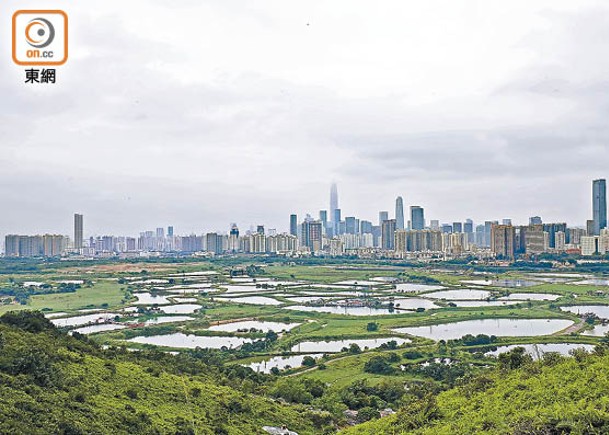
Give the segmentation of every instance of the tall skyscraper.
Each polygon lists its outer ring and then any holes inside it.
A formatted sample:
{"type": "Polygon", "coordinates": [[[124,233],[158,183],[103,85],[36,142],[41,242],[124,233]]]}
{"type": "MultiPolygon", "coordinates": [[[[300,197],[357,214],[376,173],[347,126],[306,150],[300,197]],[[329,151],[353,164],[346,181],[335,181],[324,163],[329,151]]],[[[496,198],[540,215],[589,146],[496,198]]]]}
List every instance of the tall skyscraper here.
{"type": "Polygon", "coordinates": [[[403,229],[405,228],[404,223],[404,219],[403,200],[401,196],[396,197],[395,215],[396,223],[396,228],[399,229],[403,229]]]}
{"type": "Polygon", "coordinates": [[[80,251],[83,247],[83,214],[74,214],[74,249],[80,251]]]}
{"type": "Polygon", "coordinates": [[[327,210],[320,210],[319,213],[319,219],[322,223],[322,228],[324,235],[328,235],[328,214],[327,210]]]}
{"type": "Polygon", "coordinates": [[[330,216],[332,220],[332,224],[333,234],[337,235],[339,231],[340,221],[340,212],[338,215],[338,220],[336,220],[337,212],[339,206],[338,201],[338,194],[337,187],[336,183],[332,183],[331,187],[330,198],[330,216]]]}
{"type": "Polygon", "coordinates": [[[425,228],[424,208],[418,206],[410,206],[411,222],[411,226],[413,230],[421,230],[425,228]]]}
{"type": "Polygon", "coordinates": [[[381,227],[383,222],[389,219],[389,215],[387,211],[380,211],[379,214],[379,227],[381,227]]]}
{"type": "Polygon", "coordinates": [[[491,229],[491,239],[490,241],[491,249],[499,259],[509,259],[513,260],[515,255],[515,228],[511,225],[504,225],[492,224],[491,229]]]}
{"type": "Polygon", "coordinates": [[[607,212],[606,189],[606,179],[598,179],[593,181],[593,222],[594,220],[593,227],[594,235],[600,235],[600,230],[607,227],[607,212]]]}
{"type": "Polygon", "coordinates": [[[302,225],[302,241],[303,246],[309,247],[312,252],[316,252],[321,250],[322,246],[322,225],[321,221],[305,220],[302,225]]]}
{"type": "Polygon", "coordinates": [[[174,227],[172,226],[168,226],[167,231],[167,236],[169,237],[173,237],[174,235],[174,227]]]}
{"type": "Polygon", "coordinates": [[[381,229],[381,248],[384,250],[395,250],[395,241],[396,223],[395,219],[390,219],[392,220],[387,220],[383,221],[381,229]]]}
{"type": "Polygon", "coordinates": [[[298,230],[297,215],[295,214],[291,214],[290,217],[290,234],[294,236],[297,236],[298,234],[298,230]]]}
{"type": "Polygon", "coordinates": [[[341,210],[342,209],[338,208],[334,210],[333,219],[333,235],[336,236],[342,234],[341,229],[341,210]]]}

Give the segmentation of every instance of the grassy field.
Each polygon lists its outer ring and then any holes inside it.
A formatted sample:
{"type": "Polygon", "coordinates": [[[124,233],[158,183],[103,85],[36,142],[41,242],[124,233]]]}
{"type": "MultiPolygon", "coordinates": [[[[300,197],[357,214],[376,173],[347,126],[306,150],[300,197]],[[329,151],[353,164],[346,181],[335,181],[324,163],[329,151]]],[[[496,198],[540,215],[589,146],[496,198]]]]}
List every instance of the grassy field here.
{"type": "Polygon", "coordinates": [[[71,311],[88,308],[99,308],[108,307],[112,308],[122,306],[122,301],[124,297],[124,292],[116,281],[103,280],[99,280],[91,287],[83,287],[72,293],[58,293],[32,296],[26,305],[10,305],[0,306],[0,314],[12,310],[28,309],[60,311],[71,311]]]}

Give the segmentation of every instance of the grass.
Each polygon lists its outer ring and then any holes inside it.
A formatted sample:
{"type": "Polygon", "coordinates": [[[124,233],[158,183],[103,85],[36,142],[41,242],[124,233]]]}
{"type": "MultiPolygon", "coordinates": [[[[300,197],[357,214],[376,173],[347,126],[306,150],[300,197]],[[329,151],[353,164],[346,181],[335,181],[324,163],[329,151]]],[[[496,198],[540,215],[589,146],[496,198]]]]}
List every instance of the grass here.
{"type": "Polygon", "coordinates": [[[0,307],[0,314],[8,311],[26,309],[61,311],[71,311],[86,308],[105,308],[107,303],[107,308],[114,308],[122,305],[122,301],[124,297],[124,291],[120,289],[122,286],[114,281],[103,280],[99,280],[91,287],[83,287],[72,293],[58,293],[32,296],[26,305],[6,305],[0,307]]]}

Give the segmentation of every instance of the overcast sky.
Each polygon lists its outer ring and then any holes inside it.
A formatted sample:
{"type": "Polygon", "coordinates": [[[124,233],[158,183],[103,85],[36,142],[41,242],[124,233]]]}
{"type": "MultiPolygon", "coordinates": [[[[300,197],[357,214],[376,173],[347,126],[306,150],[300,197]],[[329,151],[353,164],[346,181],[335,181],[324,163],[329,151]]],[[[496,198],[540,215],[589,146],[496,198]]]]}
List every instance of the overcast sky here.
{"type": "Polygon", "coordinates": [[[426,218],[445,222],[510,218],[524,224],[531,215],[582,226],[591,215],[591,179],[609,176],[609,8],[600,1],[284,1],[65,1],[45,2],[8,0],[0,9],[0,106],[0,233],[72,232],[72,213],[85,214],[85,234],[130,234],[173,224],[178,234],[226,229],[235,221],[245,231],[252,223],[287,231],[290,213],[317,215],[319,209],[328,209],[330,184],[337,181],[342,214],[377,221],[379,209],[393,212],[395,196],[402,195],[405,205],[423,205],[426,218]],[[24,68],[12,64],[10,52],[10,19],[16,9],[63,8],[70,19],[70,57],[66,65],[57,68],[57,85],[24,85],[24,68]]]}

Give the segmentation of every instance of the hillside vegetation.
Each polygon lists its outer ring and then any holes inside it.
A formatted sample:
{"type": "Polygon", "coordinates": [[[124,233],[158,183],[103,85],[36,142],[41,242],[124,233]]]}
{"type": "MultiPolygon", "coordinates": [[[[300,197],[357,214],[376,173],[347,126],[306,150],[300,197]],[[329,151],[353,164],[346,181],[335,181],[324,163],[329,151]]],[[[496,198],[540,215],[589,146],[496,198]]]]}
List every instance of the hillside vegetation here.
{"type": "Polygon", "coordinates": [[[557,354],[546,354],[540,362],[534,362],[518,348],[502,356],[497,369],[469,380],[456,387],[438,394],[428,393],[406,404],[395,415],[356,426],[343,432],[350,435],[379,434],[586,434],[609,434],[609,355],[604,345],[596,348],[594,354],[576,350],[573,357],[562,357],[557,354]]]}
{"type": "Polygon", "coordinates": [[[320,427],[325,423],[324,416],[294,405],[285,405],[248,391],[257,384],[247,376],[261,376],[239,367],[224,371],[201,359],[185,356],[175,357],[161,353],[103,350],[83,336],[72,337],[60,332],[38,312],[13,312],[0,317],[0,433],[31,434],[131,434],[136,433],[157,434],[246,434],[263,433],[262,425],[280,426],[284,424],[301,434],[321,433],[320,427]]]}

